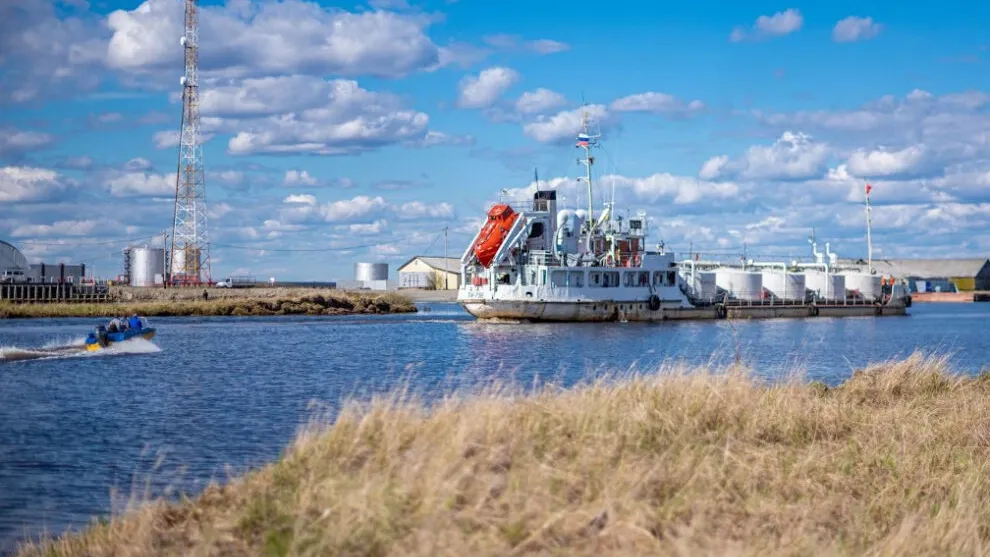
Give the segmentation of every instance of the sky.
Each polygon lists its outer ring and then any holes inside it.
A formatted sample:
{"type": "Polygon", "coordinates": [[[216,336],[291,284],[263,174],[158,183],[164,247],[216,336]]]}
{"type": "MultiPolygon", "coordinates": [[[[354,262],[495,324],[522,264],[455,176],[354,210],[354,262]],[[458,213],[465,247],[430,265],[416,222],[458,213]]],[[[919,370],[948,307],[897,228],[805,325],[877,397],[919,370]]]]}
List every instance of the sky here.
{"type": "MultiPolygon", "coordinates": [[[[562,207],[588,205],[574,141],[583,105],[603,137],[595,154],[595,207],[614,197],[618,214],[648,214],[651,243],[704,257],[786,259],[810,256],[810,233],[842,257],[866,257],[865,184],[870,183],[875,257],[985,257],[990,255],[990,4],[969,1],[693,2],[628,1],[597,5],[549,0],[493,3],[474,0],[376,0],[342,3],[295,0],[203,0],[200,5],[200,86],[212,276],[247,274],[284,280],[350,280],[356,261],[388,261],[392,272],[413,255],[442,255],[446,228],[449,256],[460,256],[503,189],[514,200],[532,194],[536,171],[542,188],[556,187],[562,207]]],[[[129,245],[162,245],[162,232],[172,228],[181,103],[183,3],[179,0],[10,0],[0,3],[0,238],[17,245],[32,262],[84,262],[101,277],[122,273],[121,249],[129,245]]]]}

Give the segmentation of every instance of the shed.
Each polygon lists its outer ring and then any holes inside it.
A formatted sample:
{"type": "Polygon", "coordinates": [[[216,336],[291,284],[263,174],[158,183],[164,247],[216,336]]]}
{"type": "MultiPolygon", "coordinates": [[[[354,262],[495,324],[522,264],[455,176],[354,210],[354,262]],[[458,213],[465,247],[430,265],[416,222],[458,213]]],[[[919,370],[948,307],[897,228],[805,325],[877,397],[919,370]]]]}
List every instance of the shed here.
{"type": "Polygon", "coordinates": [[[399,288],[417,288],[442,290],[449,289],[453,290],[459,288],[461,267],[460,260],[456,258],[450,258],[426,256],[415,256],[398,268],[399,288]]]}
{"type": "MultiPolygon", "coordinates": [[[[939,281],[944,280],[953,283],[958,291],[990,290],[990,258],[968,258],[966,259],[874,259],[873,264],[874,269],[879,273],[909,280],[939,281]]],[[[849,262],[865,270],[866,261],[862,259],[849,262]]]]}

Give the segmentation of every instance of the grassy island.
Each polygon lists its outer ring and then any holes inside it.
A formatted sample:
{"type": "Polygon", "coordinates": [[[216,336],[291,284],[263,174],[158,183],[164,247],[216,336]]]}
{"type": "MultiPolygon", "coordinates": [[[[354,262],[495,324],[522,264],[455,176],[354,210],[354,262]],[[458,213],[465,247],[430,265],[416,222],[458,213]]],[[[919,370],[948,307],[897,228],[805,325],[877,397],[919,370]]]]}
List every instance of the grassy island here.
{"type": "Polygon", "coordinates": [[[415,303],[401,294],[364,291],[347,291],[305,288],[205,289],[159,289],[115,288],[112,293],[113,301],[105,303],[18,303],[0,302],[0,318],[77,317],[107,317],[136,314],[150,317],[171,316],[260,316],[283,315],[338,315],[380,313],[404,313],[416,311],[415,303]],[[205,290],[208,294],[205,300],[202,295],[205,290]]]}
{"type": "Polygon", "coordinates": [[[990,376],[968,378],[952,374],[943,359],[913,355],[906,360],[870,366],[836,388],[795,380],[767,386],[745,370],[666,369],[656,374],[610,378],[570,389],[522,393],[496,388],[426,406],[404,395],[347,405],[335,420],[303,429],[279,461],[181,502],[151,501],[80,532],[21,548],[21,556],[200,555],[470,556],[521,555],[977,555],[990,545],[990,376]]]}

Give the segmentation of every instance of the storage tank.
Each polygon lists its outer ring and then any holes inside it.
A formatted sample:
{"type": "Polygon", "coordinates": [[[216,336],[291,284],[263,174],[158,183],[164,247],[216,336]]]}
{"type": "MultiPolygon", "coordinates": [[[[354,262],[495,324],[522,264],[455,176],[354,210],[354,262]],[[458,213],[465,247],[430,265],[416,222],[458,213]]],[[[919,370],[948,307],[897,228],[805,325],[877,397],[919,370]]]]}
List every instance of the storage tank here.
{"type": "Polygon", "coordinates": [[[872,302],[881,298],[882,294],[881,277],[867,273],[843,273],[845,282],[844,286],[849,294],[863,300],[872,302]]]}
{"type": "Polygon", "coordinates": [[[796,303],[801,302],[805,299],[806,285],[806,279],[804,273],[788,273],[781,270],[772,271],[768,270],[762,272],[762,283],[764,288],[771,294],[782,301],[796,303]]]}
{"type": "Polygon", "coordinates": [[[165,252],[164,248],[142,247],[131,247],[128,252],[129,264],[129,285],[136,287],[147,287],[164,284],[165,252]]]}
{"type": "Polygon", "coordinates": [[[740,269],[724,268],[720,268],[715,271],[715,278],[716,286],[728,292],[730,296],[740,300],[751,301],[761,301],[763,296],[762,274],[758,272],[751,272],[740,269]]]}
{"type": "Polygon", "coordinates": [[[375,263],[359,262],[355,264],[355,280],[360,281],[379,281],[388,279],[388,263],[375,263]]]}
{"type": "Polygon", "coordinates": [[[171,254],[171,275],[176,278],[185,277],[193,278],[199,276],[200,266],[201,262],[199,249],[195,247],[184,248],[179,245],[171,254]]]}
{"type": "Polygon", "coordinates": [[[806,274],[806,288],[812,292],[818,299],[832,302],[845,300],[845,277],[840,274],[827,274],[821,270],[809,270],[806,274]]]}

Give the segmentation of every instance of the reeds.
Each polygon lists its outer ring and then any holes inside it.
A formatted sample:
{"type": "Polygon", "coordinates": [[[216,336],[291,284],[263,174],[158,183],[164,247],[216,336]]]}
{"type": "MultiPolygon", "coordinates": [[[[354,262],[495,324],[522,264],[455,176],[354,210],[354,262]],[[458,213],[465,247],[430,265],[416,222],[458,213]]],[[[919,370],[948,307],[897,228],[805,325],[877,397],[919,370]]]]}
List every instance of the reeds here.
{"type": "Polygon", "coordinates": [[[23,556],[184,555],[487,556],[492,555],[978,555],[990,548],[990,380],[952,375],[944,359],[914,354],[906,360],[870,366],[836,388],[794,380],[766,385],[745,370],[665,369],[656,374],[604,378],[566,391],[548,387],[532,394],[497,386],[427,406],[402,392],[364,404],[348,403],[332,422],[317,421],[303,430],[278,462],[180,504],[153,502],[83,532],[22,549],[23,556]]]}
{"type": "Polygon", "coordinates": [[[239,316],[302,315],[337,315],[375,313],[396,313],[415,312],[416,308],[412,301],[396,293],[371,294],[359,293],[313,293],[282,298],[255,298],[245,297],[199,300],[192,299],[95,303],[71,303],[17,304],[0,301],[0,318],[79,317],[107,317],[136,314],[150,317],[173,316],[239,316]]]}

